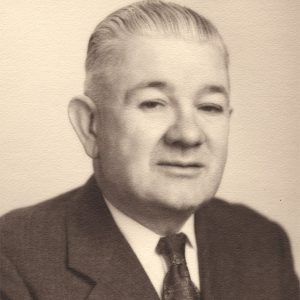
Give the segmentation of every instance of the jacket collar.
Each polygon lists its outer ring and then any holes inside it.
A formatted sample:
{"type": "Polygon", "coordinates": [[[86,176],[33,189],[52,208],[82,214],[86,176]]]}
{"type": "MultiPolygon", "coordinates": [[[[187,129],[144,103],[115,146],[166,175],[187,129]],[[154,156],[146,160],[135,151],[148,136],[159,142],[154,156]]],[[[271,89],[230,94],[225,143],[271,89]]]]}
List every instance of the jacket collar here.
{"type": "Polygon", "coordinates": [[[100,191],[97,186],[96,180],[92,177],[69,204],[67,218],[67,261],[68,267],[85,278],[91,283],[93,287],[88,299],[130,299],[134,300],[147,299],[152,300],[159,299],[150,281],[135,255],[116,225],[103,199],[100,191]]]}

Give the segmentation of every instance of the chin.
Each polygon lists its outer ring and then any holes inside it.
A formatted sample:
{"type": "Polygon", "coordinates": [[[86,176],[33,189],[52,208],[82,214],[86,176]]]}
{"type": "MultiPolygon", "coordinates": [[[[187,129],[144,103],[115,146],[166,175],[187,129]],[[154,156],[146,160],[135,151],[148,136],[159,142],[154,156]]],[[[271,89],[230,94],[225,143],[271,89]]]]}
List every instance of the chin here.
{"type": "Polygon", "coordinates": [[[204,202],[210,199],[212,196],[208,195],[204,195],[201,193],[188,193],[184,191],[180,191],[176,190],[175,192],[171,193],[161,192],[151,196],[150,197],[159,207],[175,211],[185,211],[189,212],[197,210],[200,205],[204,202]]]}

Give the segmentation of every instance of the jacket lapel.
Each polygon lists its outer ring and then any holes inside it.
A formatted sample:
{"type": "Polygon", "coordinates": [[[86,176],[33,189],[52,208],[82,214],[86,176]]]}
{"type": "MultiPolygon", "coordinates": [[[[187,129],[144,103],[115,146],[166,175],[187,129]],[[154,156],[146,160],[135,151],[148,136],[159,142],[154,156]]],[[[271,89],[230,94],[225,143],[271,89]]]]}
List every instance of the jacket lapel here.
{"type": "Polygon", "coordinates": [[[208,260],[210,256],[210,244],[208,239],[209,231],[207,220],[207,216],[205,212],[205,205],[202,205],[195,215],[195,232],[197,244],[198,252],[199,271],[200,279],[200,288],[201,294],[204,299],[214,299],[211,286],[211,274],[208,260]]]}
{"type": "Polygon", "coordinates": [[[230,219],[224,213],[224,208],[221,201],[217,199],[212,199],[202,205],[195,215],[195,227],[198,250],[199,266],[201,290],[204,299],[239,299],[240,297],[236,291],[240,290],[238,279],[241,275],[241,262],[239,262],[240,256],[239,250],[242,246],[234,234],[235,230],[230,219]]]}
{"type": "Polygon", "coordinates": [[[149,279],[134,253],[114,222],[97,186],[95,179],[93,177],[82,189],[69,205],[67,223],[67,263],[70,269],[91,284],[91,290],[87,299],[128,299],[135,300],[146,299],[152,300],[159,299],[149,279]]]}

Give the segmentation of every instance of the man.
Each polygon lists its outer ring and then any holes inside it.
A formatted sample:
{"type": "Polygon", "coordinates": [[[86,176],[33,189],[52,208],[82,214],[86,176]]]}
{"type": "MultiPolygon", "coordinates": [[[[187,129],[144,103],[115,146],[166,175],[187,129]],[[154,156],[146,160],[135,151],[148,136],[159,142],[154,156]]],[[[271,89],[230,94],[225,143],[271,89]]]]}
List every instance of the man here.
{"type": "Polygon", "coordinates": [[[293,269],[291,254],[287,237],[280,227],[247,208],[213,198],[220,183],[227,155],[227,143],[231,110],[229,99],[228,55],[226,47],[216,28],[207,20],[193,11],[175,4],[153,1],[135,3],[112,14],[98,25],[90,39],[86,63],[85,95],[72,98],[69,108],[70,120],[87,154],[93,159],[94,175],[85,186],[33,207],[18,210],[3,217],[1,221],[2,274],[1,281],[1,299],[201,299],[299,299],[298,281],[293,269]]]}

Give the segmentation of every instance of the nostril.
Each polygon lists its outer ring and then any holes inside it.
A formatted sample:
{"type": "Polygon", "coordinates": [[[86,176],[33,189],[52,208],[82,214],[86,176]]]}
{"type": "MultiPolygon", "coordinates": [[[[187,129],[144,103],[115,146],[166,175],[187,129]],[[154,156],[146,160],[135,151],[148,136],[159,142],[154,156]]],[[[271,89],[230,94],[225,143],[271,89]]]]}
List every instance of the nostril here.
{"type": "Polygon", "coordinates": [[[199,147],[202,144],[200,143],[188,143],[184,141],[177,141],[171,144],[171,146],[175,148],[177,148],[181,150],[183,150],[193,148],[199,147]]]}
{"type": "Polygon", "coordinates": [[[201,127],[195,124],[191,124],[189,121],[188,123],[182,124],[175,124],[169,128],[165,135],[165,142],[170,145],[179,147],[183,148],[194,147],[200,146],[205,140],[205,134],[201,127]]]}

